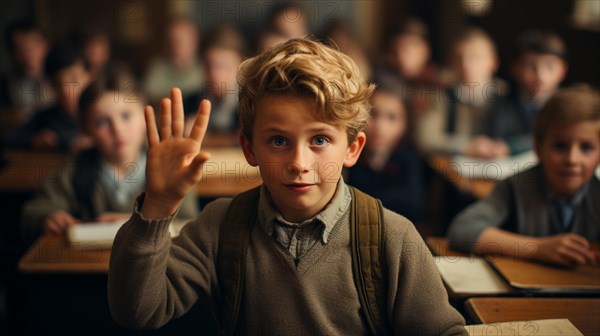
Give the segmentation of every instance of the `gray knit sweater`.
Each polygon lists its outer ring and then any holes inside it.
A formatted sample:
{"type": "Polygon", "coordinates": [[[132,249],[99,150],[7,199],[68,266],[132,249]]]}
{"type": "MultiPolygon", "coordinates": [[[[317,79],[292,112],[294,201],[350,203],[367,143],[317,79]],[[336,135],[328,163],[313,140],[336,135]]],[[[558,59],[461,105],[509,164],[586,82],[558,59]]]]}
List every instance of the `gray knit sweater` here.
{"type": "MultiPolygon", "coordinates": [[[[244,297],[239,326],[244,334],[298,335],[359,335],[368,333],[368,328],[360,310],[360,305],[352,274],[348,209],[331,230],[327,242],[319,241],[295,264],[293,255],[267,233],[262,224],[254,227],[247,254],[244,297]]],[[[197,219],[185,226],[178,238],[170,240],[168,230],[169,218],[158,220],[145,220],[138,211],[141,196],[132,217],[121,229],[114,242],[110,263],[108,291],[110,309],[115,320],[124,325],[136,328],[157,328],[186,313],[198,299],[214,307],[219,303],[219,288],[215,266],[219,239],[219,229],[231,200],[219,199],[207,205],[197,219]]],[[[447,294],[429,251],[411,222],[397,214],[385,209],[383,228],[384,239],[383,243],[388,271],[387,317],[396,334],[413,335],[467,335],[461,315],[449,304],[447,294]]],[[[332,202],[327,207],[338,206],[332,202]]],[[[270,203],[258,202],[263,206],[270,203]]]]}

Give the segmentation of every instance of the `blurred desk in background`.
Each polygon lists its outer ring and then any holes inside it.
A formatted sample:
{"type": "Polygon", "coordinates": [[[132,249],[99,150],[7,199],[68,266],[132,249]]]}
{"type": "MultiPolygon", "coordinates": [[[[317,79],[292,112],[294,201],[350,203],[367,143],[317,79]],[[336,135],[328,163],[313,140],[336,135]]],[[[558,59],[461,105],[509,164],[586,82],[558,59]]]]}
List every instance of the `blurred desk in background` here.
{"type": "Polygon", "coordinates": [[[469,176],[468,172],[463,172],[462,170],[457,170],[457,164],[453,161],[451,156],[443,154],[434,154],[429,157],[428,161],[431,167],[440,175],[458,189],[473,196],[478,199],[484,198],[490,194],[496,185],[497,181],[493,179],[474,178],[469,176]]]}
{"type": "MultiPolygon", "coordinates": [[[[203,168],[203,177],[196,190],[198,197],[209,197],[232,196],[261,184],[262,182],[258,168],[250,166],[247,162],[240,148],[236,147],[206,148],[211,154],[211,159],[206,162],[203,168]]],[[[66,162],[68,155],[63,153],[47,153],[24,151],[8,151],[3,155],[7,165],[0,171],[0,192],[32,192],[39,189],[44,180],[57,178],[58,171],[66,162]]]]}

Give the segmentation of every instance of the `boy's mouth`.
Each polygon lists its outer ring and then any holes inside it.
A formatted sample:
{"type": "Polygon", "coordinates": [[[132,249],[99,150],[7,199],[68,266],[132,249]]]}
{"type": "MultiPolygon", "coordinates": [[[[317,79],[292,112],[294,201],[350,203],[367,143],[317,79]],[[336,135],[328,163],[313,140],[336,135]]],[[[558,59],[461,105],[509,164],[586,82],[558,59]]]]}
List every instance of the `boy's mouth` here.
{"type": "Polygon", "coordinates": [[[294,184],[284,184],[285,186],[293,191],[300,192],[306,192],[315,184],[292,183],[294,184]]]}

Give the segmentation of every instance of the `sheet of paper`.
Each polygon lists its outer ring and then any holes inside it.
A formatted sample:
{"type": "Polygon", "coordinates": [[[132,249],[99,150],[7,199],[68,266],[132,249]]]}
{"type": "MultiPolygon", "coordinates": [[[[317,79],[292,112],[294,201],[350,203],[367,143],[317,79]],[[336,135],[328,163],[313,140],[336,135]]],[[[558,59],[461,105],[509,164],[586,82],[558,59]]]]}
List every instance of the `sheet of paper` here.
{"type": "Polygon", "coordinates": [[[483,259],[477,257],[438,256],[434,257],[437,268],[447,286],[456,294],[492,294],[509,293],[511,289],[489,264],[483,259]]]}
{"type": "MultiPolygon", "coordinates": [[[[83,223],[69,227],[67,231],[67,241],[70,243],[82,248],[90,249],[97,248],[110,248],[115,238],[118,231],[125,222],[105,222],[103,223],[97,222],[91,223],[83,223]]],[[[169,231],[172,238],[178,236],[181,229],[185,224],[185,222],[175,220],[170,226],[169,231]]]]}
{"type": "Polygon", "coordinates": [[[477,325],[470,325],[465,327],[471,336],[505,335],[533,335],[556,336],[560,335],[565,336],[575,336],[584,335],[567,319],[548,319],[546,320],[520,321],[496,323],[477,325]]]}
{"type": "Polygon", "coordinates": [[[535,165],[538,161],[534,151],[528,151],[528,152],[502,159],[484,160],[463,156],[455,156],[451,161],[453,164],[453,169],[464,178],[471,179],[484,179],[501,180],[523,171],[535,165]]]}

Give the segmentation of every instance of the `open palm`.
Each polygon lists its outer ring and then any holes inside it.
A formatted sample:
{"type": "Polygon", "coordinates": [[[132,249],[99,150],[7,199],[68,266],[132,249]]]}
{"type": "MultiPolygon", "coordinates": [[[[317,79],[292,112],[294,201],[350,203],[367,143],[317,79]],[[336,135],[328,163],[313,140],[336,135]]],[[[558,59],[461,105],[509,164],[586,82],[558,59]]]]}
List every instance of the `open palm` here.
{"type": "Polygon", "coordinates": [[[187,193],[200,181],[202,166],[210,157],[209,153],[201,151],[201,147],[207,128],[211,107],[209,101],[203,100],[198,108],[198,112],[189,137],[184,137],[184,114],[181,89],[175,88],[171,90],[171,99],[166,98],[161,101],[160,116],[160,134],[155,120],[154,109],[150,106],[146,107],[145,114],[149,147],[148,151],[146,171],[146,196],[144,207],[148,211],[146,203],[151,202],[154,208],[159,207],[169,211],[177,208],[187,193]]]}

